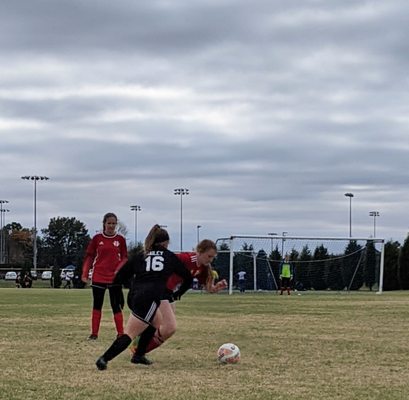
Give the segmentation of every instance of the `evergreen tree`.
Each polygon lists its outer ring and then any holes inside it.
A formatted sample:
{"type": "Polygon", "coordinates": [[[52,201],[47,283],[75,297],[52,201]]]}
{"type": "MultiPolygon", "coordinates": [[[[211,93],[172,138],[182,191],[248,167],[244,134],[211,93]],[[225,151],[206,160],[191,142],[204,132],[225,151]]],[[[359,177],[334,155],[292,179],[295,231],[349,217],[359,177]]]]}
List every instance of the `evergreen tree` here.
{"type": "Polygon", "coordinates": [[[271,276],[270,267],[268,261],[266,252],[262,248],[257,254],[256,262],[257,280],[257,289],[266,290],[270,290],[277,289],[276,285],[275,285],[273,277],[271,276]]]}
{"type": "Polygon", "coordinates": [[[349,256],[344,259],[343,266],[343,277],[347,288],[351,290],[359,290],[363,285],[363,278],[362,251],[361,253],[362,247],[357,244],[356,240],[350,240],[345,250],[345,256],[349,256]]]}
{"type": "Polygon", "coordinates": [[[312,258],[311,251],[306,244],[302,249],[301,253],[300,253],[296,269],[297,276],[297,280],[302,286],[305,290],[311,289],[311,282],[310,278],[312,274],[311,273],[311,266],[312,268],[311,262],[312,258]]]}
{"type": "Polygon", "coordinates": [[[376,273],[377,257],[374,242],[370,240],[366,245],[366,255],[364,269],[364,282],[371,292],[376,280],[376,273]]]}
{"type": "Polygon", "coordinates": [[[271,253],[269,258],[270,260],[270,265],[274,276],[274,280],[275,282],[279,282],[279,267],[282,259],[281,254],[278,248],[278,244],[276,244],[276,246],[272,252],[271,253]]]}
{"type": "Polygon", "coordinates": [[[214,268],[218,271],[219,277],[220,280],[225,279],[230,283],[229,278],[230,256],[230,251],[229,247],[227,243],[223,243],[219,246],[217,256],[214,261],[213,264],[214,268]]]}
{"type": "Polygon", "coordinates": [[[346,285],[343,277],[342,268],[342,264],[337,256],[331,256],[327,263],[327,284],[330,289],[333,290],[339,291],[344,289],[346,285]]]}
{"type": "Polygon", "coordinates": [[[390,240],[384,244],[384,271],[383,286],[383,290],[388,291],[393,290],[397,290],[400,288],[399,283],[399,267],[398,269],[400,250],[400,242],[390,240]]]}
{"type": "MultiPolygon", "coordinates": [[[[253,289],[254,276],[253,269],[253,245],[251,244],[244,243],[241,250],[234,255],[233,264],[233,269],[235,272],[242,271],[246,271],[246,289],[253,289]]],[[[237,276],[233,276],[233,280],[237,281],[237,276]]]]}
{"type": "Polygon", "coordinates": [[[401,289],[405,290],[409,289],[409,235],[408,235],[405,240],[401,248],[400,247],[399,260],[399,280],[401,289]]]}
{"type": "MultiPolygon", "coordinates": [[[[323,290],[327,289],[326,278],[326,270],[325,261],[315,263],[314,272],[310,277],[311,285],[313,289],[318,290],[323,290]]],[[[314,261],[327,260],[329,257],[327,248],[322,244],[315,249],[313,257],[314,261]]]]}

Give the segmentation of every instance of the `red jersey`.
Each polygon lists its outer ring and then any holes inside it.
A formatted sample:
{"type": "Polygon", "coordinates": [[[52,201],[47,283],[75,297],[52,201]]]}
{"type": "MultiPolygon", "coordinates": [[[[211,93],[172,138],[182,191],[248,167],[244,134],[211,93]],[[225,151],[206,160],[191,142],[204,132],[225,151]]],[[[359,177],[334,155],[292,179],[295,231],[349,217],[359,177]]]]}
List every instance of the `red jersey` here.
{"type": "Polygon", "coordinates": [[[112,236],[107,236],[102,233],[99,233],[94,236],[87,247],[86,256],[83,267],[82,276],[88,278],[89,269],[93,267],[92,280],[93,282],[104,283],[112,283],[116,272],[121,262],[126,261],[127,257],[127,250],[125,238],[119,234],[112,236]]]}
{"type": "MultiPolygon", "coordinates": [[[[177,253],[176,255],[182,262],[185,268],[189,270],[193,278],[197,278],[200,285],[204,285],[206,284],[208,276],[209,267],[205,265],[197,265],[197,257],[196,253],[192,252],[177,253]]],[[[167,288],[174,291],[183,280],[179,275],[173,274],[168,278],[167,284],[167,288]]]]}

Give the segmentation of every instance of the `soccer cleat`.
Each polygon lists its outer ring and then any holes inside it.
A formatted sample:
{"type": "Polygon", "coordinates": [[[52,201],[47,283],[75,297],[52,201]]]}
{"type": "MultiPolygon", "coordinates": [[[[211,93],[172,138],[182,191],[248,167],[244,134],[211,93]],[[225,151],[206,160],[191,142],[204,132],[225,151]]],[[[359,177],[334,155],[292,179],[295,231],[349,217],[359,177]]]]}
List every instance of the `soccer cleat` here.
{"type": "Polygon", "coordinates": [[[91,334],[88,338],[88,340],[97,340],[98,338],[98,336],[94,334],[91,334]]]}
{"type": "Polygon", "coordinates": [[[131,359],[131,363],[136,364],[150,365],[154,362],[151,361],[143,355],[141,356],[134,354],[132,358],[131,359]]]}
{"type": "Polygon", "coordinates": [[[101,358],[100,356],[96,362],[96,365],[99,371],[100,370],[106,370],[107,368],[107,363],[103,357],[101,355],[101,358]]]}

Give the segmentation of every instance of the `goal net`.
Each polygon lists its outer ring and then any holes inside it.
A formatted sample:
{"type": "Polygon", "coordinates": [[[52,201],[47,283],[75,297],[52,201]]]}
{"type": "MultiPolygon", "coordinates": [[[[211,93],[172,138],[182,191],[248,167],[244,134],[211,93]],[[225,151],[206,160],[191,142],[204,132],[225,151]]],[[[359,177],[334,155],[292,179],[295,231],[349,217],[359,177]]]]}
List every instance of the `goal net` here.
{"type": "MultiPolygon", "coordinates": [[[[213,267],[218,271],[220,279],[227,279],[229,283],[229,293],[232,294],[234,290],[239,289],[239,272],[245,272],[244,289],[258,291],[274,291],[279,289],[280,284],[279,269],[284,256],[288,255],[294,270],[292,288],[300,291],[309,290],[318,290],[349,291],[364,290],[382,292],[384,249],[384,239],[374,238],[299,237],[289,236],[267,236],[235,235],[228,238],[221,238],[217,240],[218,254],[213,267]]],[[[240,284],[243,290],[243,280],[240,284]]]]}

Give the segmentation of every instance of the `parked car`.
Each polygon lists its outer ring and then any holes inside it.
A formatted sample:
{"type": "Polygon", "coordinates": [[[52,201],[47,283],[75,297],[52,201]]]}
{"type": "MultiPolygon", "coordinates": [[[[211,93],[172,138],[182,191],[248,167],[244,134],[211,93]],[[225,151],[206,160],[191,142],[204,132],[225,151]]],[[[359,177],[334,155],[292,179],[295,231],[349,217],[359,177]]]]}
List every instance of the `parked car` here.
{"type": "Polygon", "coordinates": [[[37,272],[33,270],[30,271],[31,277],[33,280],[37,280],[38,276],[37,272]]]}
{"type": "Polygon", "coordinates": [[[10,272],[7,272],[5,276],[5,280],[16,280],[17,277],[17,273],[13,271],[8,271],[10,272]]]}
{"type": "Polygon", "coordinates": [[[43,271],[41,277],[42,280],[50,280],[52,277],[52,271],[43,271]]]}

